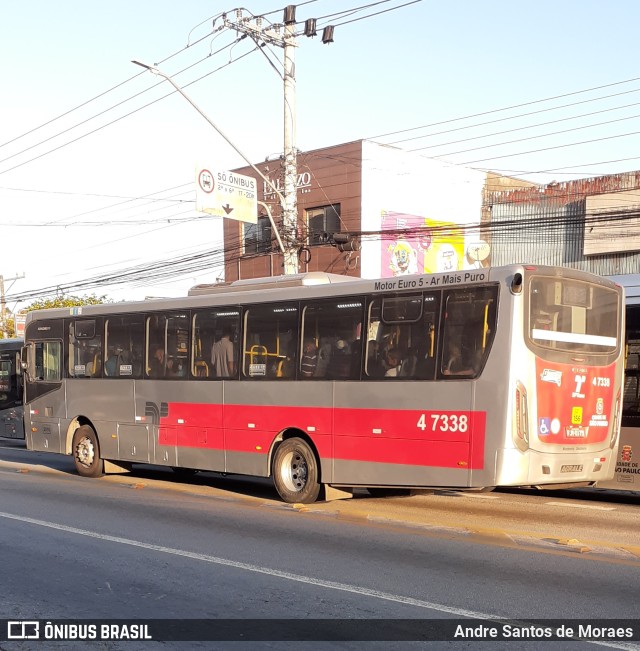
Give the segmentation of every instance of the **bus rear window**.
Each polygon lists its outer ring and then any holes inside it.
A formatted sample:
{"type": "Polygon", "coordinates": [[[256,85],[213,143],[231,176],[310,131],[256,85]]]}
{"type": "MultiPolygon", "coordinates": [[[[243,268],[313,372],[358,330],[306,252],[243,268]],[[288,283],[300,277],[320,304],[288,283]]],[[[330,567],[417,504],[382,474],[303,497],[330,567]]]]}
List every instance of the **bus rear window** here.
{"type": "Polygon", "coordinates": [[[533,277],[530,284],[529,338],[534,345],[559,351],[586,353],[610,353],[616,350],[618,342],[616,335],[619,326],[617,317],[610,316],[619,314],[619,295],[615,289],[572,279],[552,277],[533,277]]]}

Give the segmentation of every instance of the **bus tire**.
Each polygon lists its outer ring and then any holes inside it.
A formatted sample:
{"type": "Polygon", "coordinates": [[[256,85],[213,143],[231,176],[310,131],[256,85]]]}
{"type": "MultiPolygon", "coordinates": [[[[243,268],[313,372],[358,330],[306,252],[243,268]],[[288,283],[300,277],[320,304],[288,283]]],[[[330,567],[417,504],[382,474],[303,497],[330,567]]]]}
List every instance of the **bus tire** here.
{"type": "Polygon", "coordinates": [[[275,452],[273,464],[273,479],[276,490],[282,499],[288,503],[312,503],[317,500],[320,490],[318,463],[314,453],[310,446],[302,438],[291,438],[282,442],[275,452]]]}
{"type": "Polygon", "coordinates": [[[72,449],[76,470],[81,476],[94,478],[104,475],[104,462],[101,458],[97,435],[91,427],[87,425],[83,425],[76,430],[73,437],[72,449]]]}

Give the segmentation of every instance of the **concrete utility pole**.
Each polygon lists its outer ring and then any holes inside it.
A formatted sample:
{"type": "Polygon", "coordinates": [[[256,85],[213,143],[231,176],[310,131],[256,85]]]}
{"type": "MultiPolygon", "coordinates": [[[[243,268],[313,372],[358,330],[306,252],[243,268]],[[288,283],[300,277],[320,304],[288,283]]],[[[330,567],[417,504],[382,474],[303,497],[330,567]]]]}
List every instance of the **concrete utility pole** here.
{"type": "Polygon", "coordinates": [[[271,26],[263,28],[261,16],[254,19],[243,18],[243,13],[241,9],[236,10],[236,17],[234,21],[224,14],[224,25],[248,36],[260,46],[266,43],[282,47],[284,52],[284,69],[283,73],[284,89],[284,129],[283,174],[284,200],[282,204],[282,225],[284,245],[284,262],[285,274],[294,274],[298,272],[297,241],[297,167],[296,134],[295,61],[295,5],[289,5],[284,10],[284,32],[281,37],[279,26],[271,26]]]}
{"type": "MultiPolygon", "coordinates": [[[[5,279],[3,275],[0,275],[0,332],[3,338],[7,338],[8,336],[5,314],[6,304],[5,293],[5,279]]],[[[14,282],[25,277],[25,275],[23,274],[6,280],[11,281],[9,288],[13,285],[14,282]]]]}
{"type": "Polygon", "coordinates": [[[295,6],[289,6],[285,10],[284,61],[284,188],[285,205],[283,207],[283,225],[286,238],[290,244],[285,255],[285,269],[290,268],[296,269],[290,273],[296,273],[298,269],[298,263],[297,250],[293,247],[297,242],[297,222],[298,218],[297,201],[297,154],[295,145],[296,141],[296,109],[295,76],[295,6]]]}

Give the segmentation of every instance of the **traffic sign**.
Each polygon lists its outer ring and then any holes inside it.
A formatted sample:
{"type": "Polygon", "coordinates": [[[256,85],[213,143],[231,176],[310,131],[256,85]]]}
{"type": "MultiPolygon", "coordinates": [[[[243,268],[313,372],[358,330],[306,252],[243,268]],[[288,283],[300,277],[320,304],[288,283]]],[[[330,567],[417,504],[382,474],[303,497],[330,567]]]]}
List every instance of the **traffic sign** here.
{"type": "Polygon", "coordinates": [[[196,210],[205,213],[251,223],[257,223],[257,181],[252,177],[243,175],[228,171],[218,171],[203,167],[199,167],[196,171],[196,210]]]}

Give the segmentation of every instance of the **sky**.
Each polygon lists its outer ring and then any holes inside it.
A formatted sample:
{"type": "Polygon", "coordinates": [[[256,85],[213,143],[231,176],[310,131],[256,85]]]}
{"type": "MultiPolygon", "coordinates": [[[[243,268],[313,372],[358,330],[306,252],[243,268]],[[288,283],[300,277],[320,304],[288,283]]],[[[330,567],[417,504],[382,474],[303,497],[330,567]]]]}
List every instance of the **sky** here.
{"type": "MultiPolygon", "coordinates": [[[[280,47],[257,50],[249,38],[235,44],[239,34],[225,26],[220,14],[235,16],[235,6],[218,1],[120,0],[98,3],[77,0],[4,2],[0,29],[2,73],[0,136],[0,266],[11,311],[28,305],[41,289],[55,287],[77,295],[93,293],[116,300],[138,300],[148,296],[181,296],[194,284],[223,279],[221,219],[195,212],[195,167],[201,164],[223,171],[247,165],[239,150],[254,163],[278,156],[283,146],[283,91],[280,47]],[[133,59],[156,66],[171,77],[234,144],[230,146],[169,83],[130,63],[133,59]],[[149,265],[158,271],[120,283],[124,274],[149,265]],[[101,287],[82,285],[100,276],[101,287]]],[[[633,0],[494,1],[490,3],[393,0],[316,0],[297,4],[298,30],[306,18],[318,18],[319,35],[296,38],[296,145],[300,152],[366,138],[452,163],[546,183],[640,169],[640,76],[637,32],[640,4],[633,0]],[[334,43],[322,44],[322,26],[334,24],[334,43]]],[[[281,23],[284,5],[276,0],[245,0],[244,15],[265,15],[265,22],[281,23]]]]}

